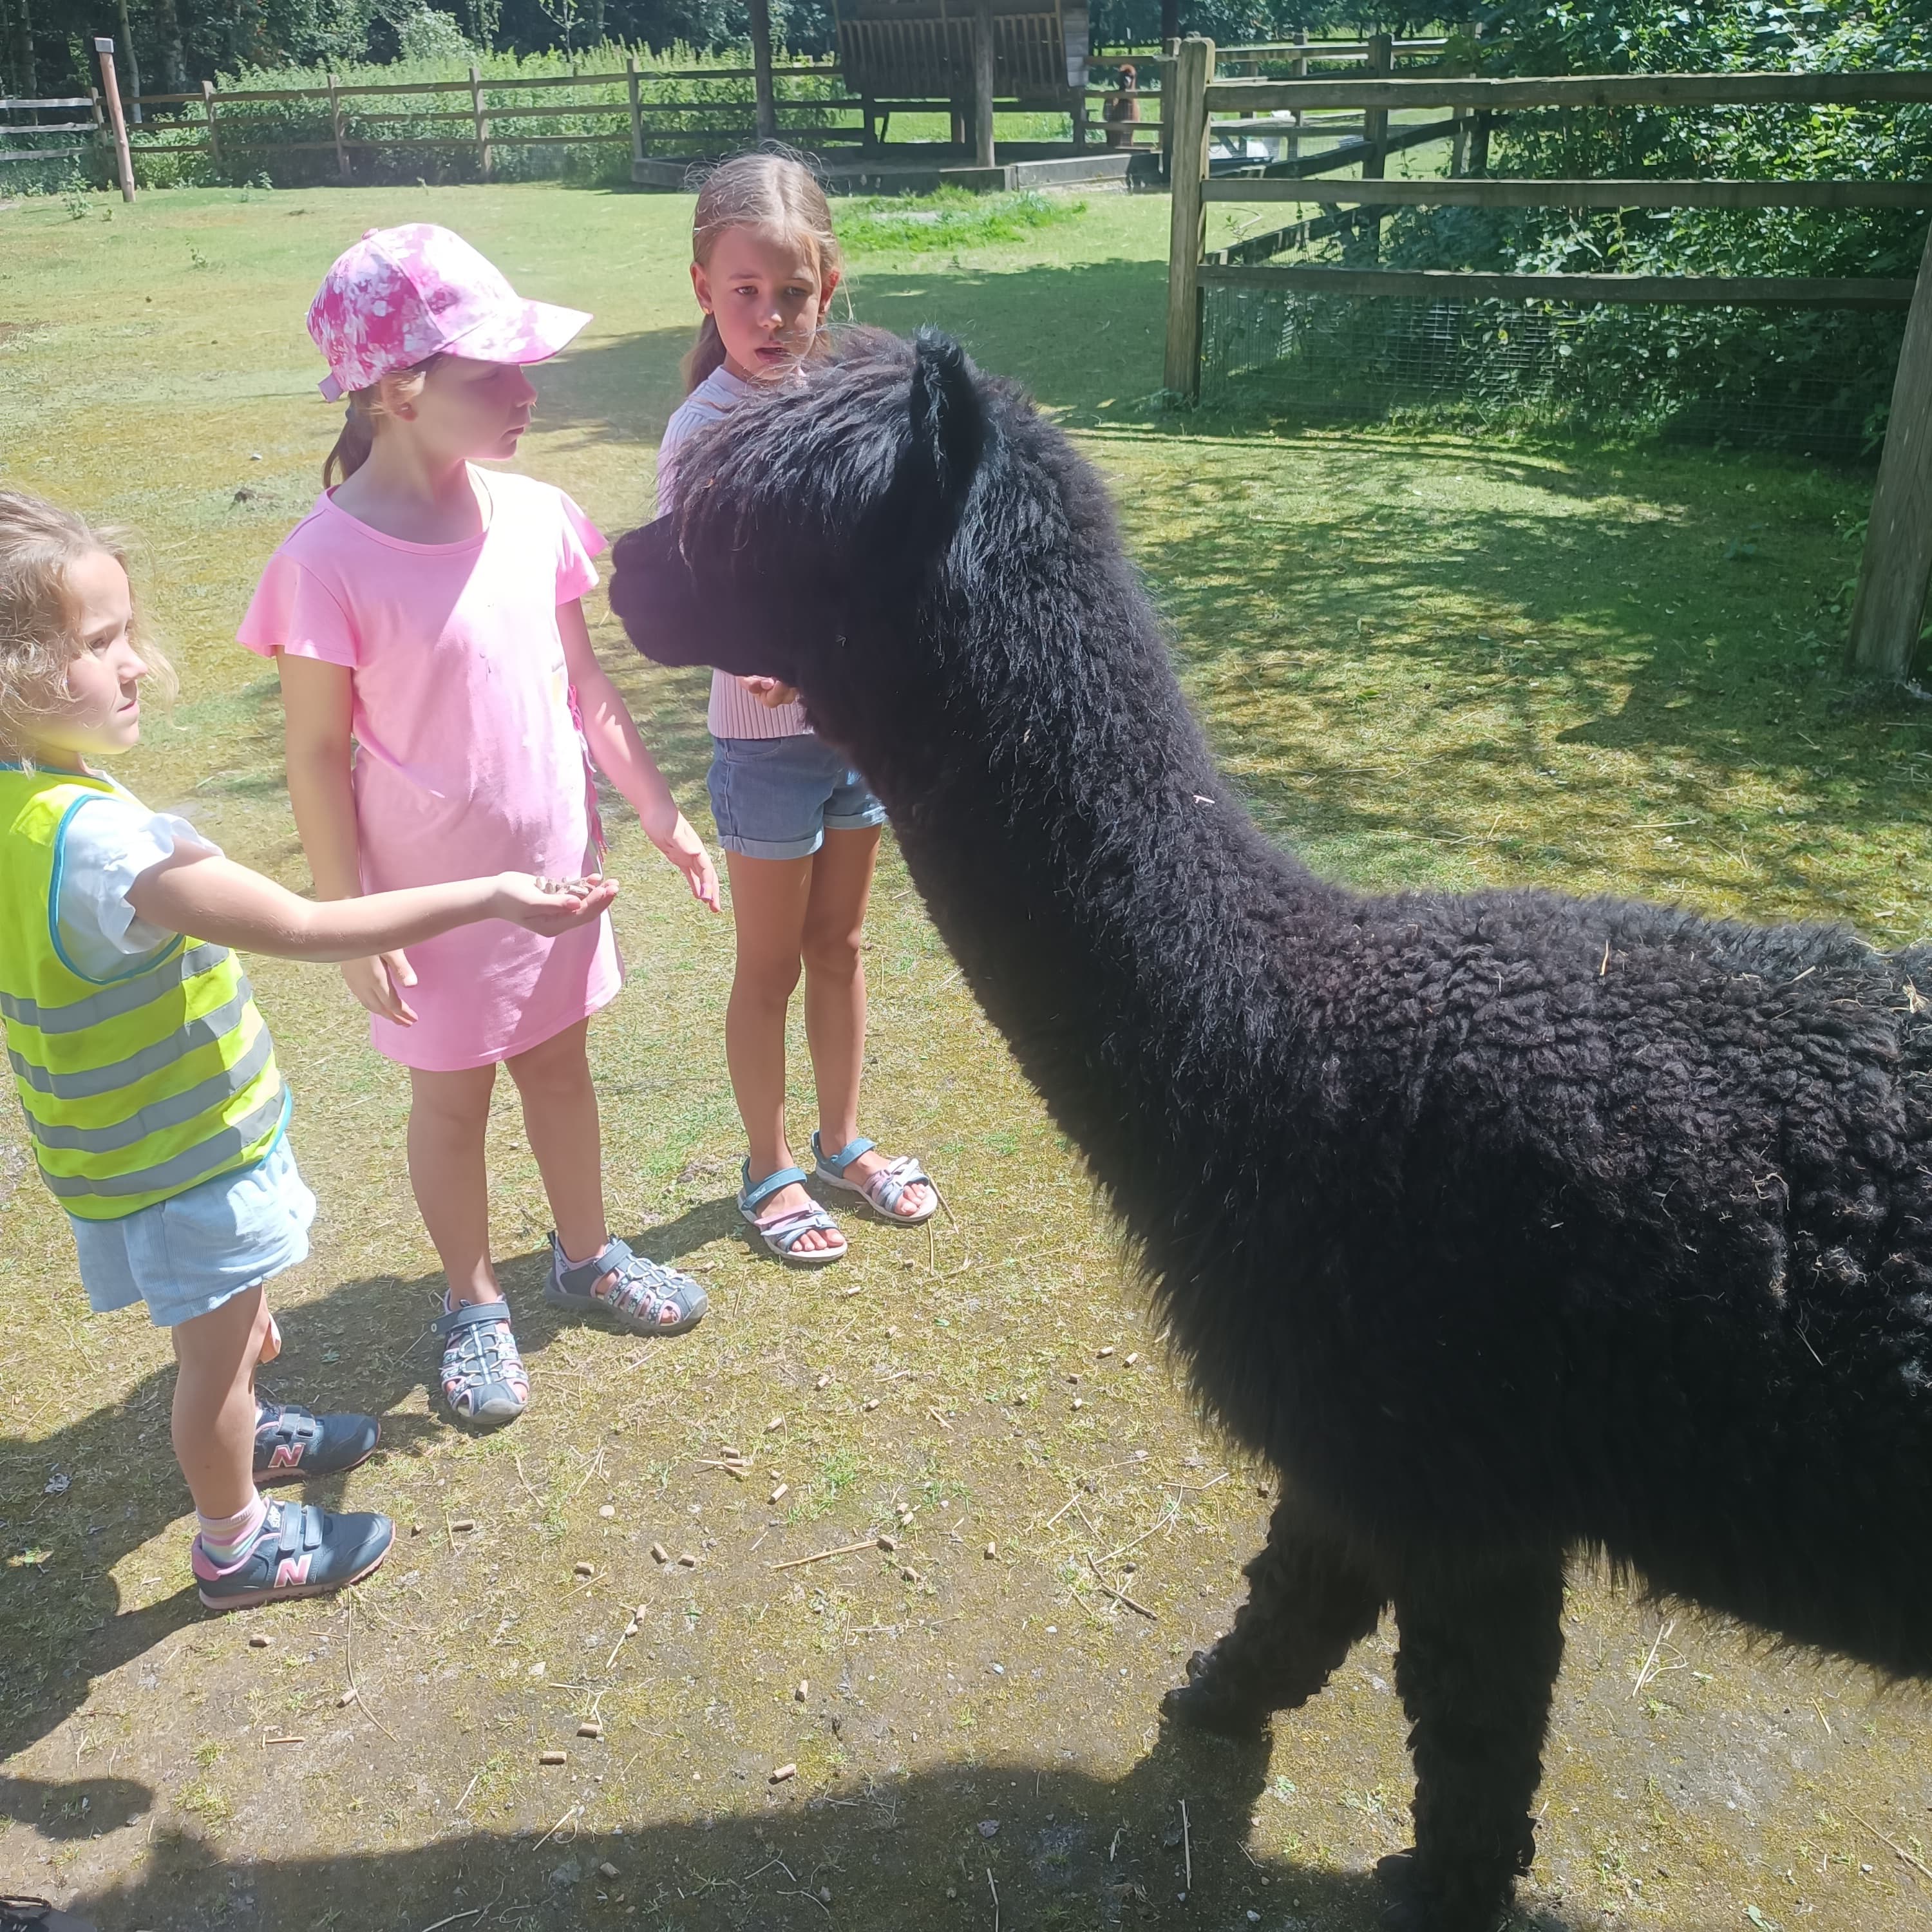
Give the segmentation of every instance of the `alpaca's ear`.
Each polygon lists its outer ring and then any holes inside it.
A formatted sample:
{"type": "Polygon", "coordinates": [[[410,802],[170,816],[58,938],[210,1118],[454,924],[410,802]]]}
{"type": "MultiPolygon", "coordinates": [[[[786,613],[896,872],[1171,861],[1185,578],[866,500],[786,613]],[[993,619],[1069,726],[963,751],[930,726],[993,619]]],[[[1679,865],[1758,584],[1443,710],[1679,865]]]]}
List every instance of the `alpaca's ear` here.
{"type": "Polygon", "coordinates": [[[988,428],[971,366],[959,344],[938,331],[925,328],[916,338],[910,403],[913,460],[934,489],[950,522],[965,500],[985,448],[988,428]]]}

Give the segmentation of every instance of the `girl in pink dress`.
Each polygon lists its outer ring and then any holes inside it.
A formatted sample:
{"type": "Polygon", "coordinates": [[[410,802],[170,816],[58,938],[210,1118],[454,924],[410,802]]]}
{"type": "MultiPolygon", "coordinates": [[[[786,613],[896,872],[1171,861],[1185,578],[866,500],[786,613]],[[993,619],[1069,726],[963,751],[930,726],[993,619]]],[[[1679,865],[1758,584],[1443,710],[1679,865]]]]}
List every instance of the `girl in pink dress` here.
{"type": "MultiPolygon", "coordinates": [[[[602,842],[589,765],[594,759],[704,904],[718,909],[716,877],[591,646],[580,599],[595,584],[602,536],[568,496],[527,478],[474,466],[513,456],[535,400],[523,367],[557,352],[589,317],[518,298],[499,272],[452,232],[426,224],[370,232],[332,265],[308,320],[331,370],[324,395],[350,398],[348,422],[325,468],[323,494],[272,559],[239,632],[242,643],[278,661],[284,700],[288,788],[319,896],[332,899],[513,868],[566,880],[596,874],[602,842]]],[[[668,1335],[695,1324],[706,1298],[688,1276],[638,1256],[609,1232],[602,1194],[598,1118],[585,1050],[588,1018],[617,993],[622,974],[608,920],[552,939],[505,926],[452,934],[344,967],[380,1051],[411,1070],[409,1168],[418,1205],[446,1274],[441,1386],[454,1415],[479,1424],[506,1423],[526,1406],[530,1385],[490,1257],[484,1133],[497,1064],[508,1065],[554,1217],[547,1300],[606,1312],[632,1330],[668,1335]]]]}

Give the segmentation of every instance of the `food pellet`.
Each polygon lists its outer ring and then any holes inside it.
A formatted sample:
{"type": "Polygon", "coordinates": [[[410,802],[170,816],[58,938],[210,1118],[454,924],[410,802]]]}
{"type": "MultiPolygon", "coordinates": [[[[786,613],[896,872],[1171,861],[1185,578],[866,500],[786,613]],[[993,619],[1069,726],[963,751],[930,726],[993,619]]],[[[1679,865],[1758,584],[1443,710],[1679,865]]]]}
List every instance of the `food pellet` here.
{"type": "Polygon", "coordinates": [[[1124,1359],[1124,1365],[1130,1367],[1136,1364],[1139,1358],[1138,1352],[1133,1352],[1128,1354],[1124,1359]]]}
{"type": "Polygon", "coordinates": [[[574,1574],[579,1578],[588,1578],[594,1575],[594,1566],[588,1562],[578,1562],[574,1567],[574,1574]]]}
{"type": "Polygon", "coordinates": [[[568,1753],[560,1750],[539,1753],[538,1761],[541,1766],[562,1766],[568,1762],[568,1753]]]}
{"type": "Polygon", "coordinates": [[[880,1534],[876,1540],[878,1548],[889,1553],[896,1550],[898,1546],[896,1540],[890,1535],[880,1534]]]}
{"type": "Polygon", "coordinates": [[[269,1636],[265,1634],[256,1633],[250,1636],[248,1640],[249,1647],[254,1648],[265,1648],[268,1647],[271,1641],[269,1636]]]}
{"type": "Polygon", "coordinates": [[[616,1513],[614,1505],[608,1504],[600,1506],[598,1514],[600,1518],[607,1520],[614,1519],[616,1513]]]}
{"type": "Polygon", "coordinates": [[[821,1373],[816,1379],[814,1385],[815,1389],[821,1390],[829,1385],[832,1378],[830,1373],[821,1373]]]}
{"type": "Polygon", "coordinates": [[[986,1558],[991,1560],[996,1557],[996,1542],[989,1540],[986,1546],[984,1553],[986,1558]]]}
{"type": "Polygon", "coordinates": [[[868,1413],[875,1410],[879,1406],[879,1398],[872,1398],[866,1400],[862,1406],[863,1412],[868,1413]]]}
{"type": "Polygon", "coordinates": [[[768,1434],[774,1432],[783,1426],[784,1419],[782,1414],[774,1414],[765,1425],[764,1432],[768,1434]]]}
{"type": "Polygon", "coordinates": [[[807,1700],[809,1690],[808,1680],[801,1680],[794,1693],[796,1701],[802,1702],[807,1700]]]}
{"type": "Polygon", "coordinates": [[[475,1520],[465,1517],[455,1520],[450,1523],[449,1527],[454,1532],[466,1532],[473,1531],[476,1527],[475,1520]]]}
{"type": "Polygon", "coordinates": [[[681,1552],[677,1559],[678,1564],[687,1568],[695,1568],[698,1562],[698,1556],[690,1552],[681,1552]]]}
{"type": "Polygon", "coordinates": [[[651,1546],[650,1553],[652,1560],[660,1564],[670,1562],[669,1552],[661,1543],[654,1543],[651,1546]]]}
{"type": "Polygon", "coordinates": [[[1100,1348],[1096,1352],[1096,1359],[1106,1359],[1112,1356],[1115,1352],[1114,1347],[1110,1345],[1100,1348]]]}
{"type": "Polygon", "coordinates": [[[601,1738],[602,1729],[601,1721],[595,1720],[586,1720],[577,1727],[577,1736],[582,1738],[601,1738]]]}
{"type": "Polygon", "coordinates": [[[788,1484],[780,1482],[775,1486],[768,1498],[769,1504],[776,1504],[788,1492],[788,1484]]]}
{"type": "Polygon", "coordinates": [[[787,1763],[775,1768],[770,1774],[770,1782],[775,1785],[789,1780],[796,1774],[796,1764],[787,1763]]]}

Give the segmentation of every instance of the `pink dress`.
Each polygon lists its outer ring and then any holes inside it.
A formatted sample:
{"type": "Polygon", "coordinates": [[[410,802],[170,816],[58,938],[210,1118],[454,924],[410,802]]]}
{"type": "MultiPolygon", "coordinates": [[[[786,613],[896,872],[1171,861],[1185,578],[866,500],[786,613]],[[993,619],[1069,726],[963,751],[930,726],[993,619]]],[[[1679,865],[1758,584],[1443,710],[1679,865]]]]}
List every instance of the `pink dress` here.
{"type": "MultiPolygon", "coordinates": [[[[575,717],[556,610],[595,586],[603,538],[576,505],[556,489],[512,472],[474,471],[489,514],[483,534],[464,544],[427,545],[392,538],[355,520],[324,494],[272,558],[238,634],[243,644],[267,657],[280,651],[346,666],[352,674],[353,784],[364,890],[372,892],[515,870],[574,878],[594,867],[600,838],[587,751],[575,717]]],[[[496,920],[460,928],[406,950],[418,981],[406,995],[418,1018],[408,1028],[371,1016],[373,1043],[389,1058],[423,1070],[449,1071],[488,1064],[533,1048],[608,1004],[622,986],[622,969],[608,919],[551,940],[496,920]]]]}

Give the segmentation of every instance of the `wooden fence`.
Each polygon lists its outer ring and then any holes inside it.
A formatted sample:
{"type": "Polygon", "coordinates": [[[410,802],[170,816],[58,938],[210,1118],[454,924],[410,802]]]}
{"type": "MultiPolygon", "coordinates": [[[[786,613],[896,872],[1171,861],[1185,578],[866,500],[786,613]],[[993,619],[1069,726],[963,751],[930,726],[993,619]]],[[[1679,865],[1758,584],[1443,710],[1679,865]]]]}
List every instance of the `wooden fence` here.
{"type": "Polygon", "coordinates": [[[102,136],[104,124],[98,92],[81,97],[0,98],[0,164],[62,160],[87,155],[102,136]],[[22,140],[69,136],[80,133],[89,138],[77,142],[62,138],[52,147],[26,147],[19,145],[22,140]],[[47,122],[39,117],[55,112],[71,115],[76,110],[87,110],[88,118],[47,122]]]}
{"type": "MultiPolygon", "coordinates": [[[[1372,210],[1405,206],[1587,208],[1932,208],[1932,183],[1840,180],[1496,179],[1465,175],[1459,151],[1448,178],[1391,182],[1382,178],[1390,111],[1445,107],[1473,116],[1484,134],[1499,112],[1580,106],[1901,106],[1932,102],[1932,72],[1667,74],[1508,79],[1216,80],[1214,44],[1196,38],[1181,43],[1173,74],[1171,238],[1165,380],[1167,388],[1192,399],[1199,393],[1202,290],[1214,286],[1286,290],[1302,295],[1745,306],[1783,304],[1910,309],[1851,626],[1852,658],[1860,667],[1904,676],[1916,649],[1932,576],[1932,236],[1916,283],[1910,279],[1404,271],[1203,259],[1206,206],[1214,202],[1348,204],[1372,210]],[[1335,107],[1358,110],[1365,119],[1362,178],[1305,188],[1288,166],[1267,166],[1244,179],[1216,176],[1209,162],[1214,128],[1261,112],[1335,107]]],[[[1246,244],[1275,254],[1308,235],[1312,224],[1298,224],[1246,244]]]]}

